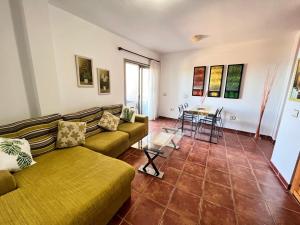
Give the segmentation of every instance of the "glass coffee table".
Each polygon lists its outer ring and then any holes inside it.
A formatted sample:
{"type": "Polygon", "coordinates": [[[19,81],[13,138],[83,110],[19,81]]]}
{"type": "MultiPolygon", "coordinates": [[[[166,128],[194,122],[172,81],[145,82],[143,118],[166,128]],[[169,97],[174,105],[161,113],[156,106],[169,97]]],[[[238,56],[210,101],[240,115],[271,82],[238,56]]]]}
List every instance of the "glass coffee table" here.
{"type": "Polygon", "coordinates": [[[163,178],[164,172],[158,170],[157,166],[155,164],[154,160],[158,157],[162,157],[166,158],[170,155],[163,149],[166,149],[166,147],[171,147],[175,150],[179,150],[179,146],[178,144],[180,140],[183,135],[180,129],[170,128],[162,128],[162,131],[158,133],[154,134],[151,133],[146,137],[147,145],[143,147],[143,150],[148,160],[149,161],[145,164],[140,166],[138,170],[139,171],[146,174],[156,177],[161,178],[163,178]]]}

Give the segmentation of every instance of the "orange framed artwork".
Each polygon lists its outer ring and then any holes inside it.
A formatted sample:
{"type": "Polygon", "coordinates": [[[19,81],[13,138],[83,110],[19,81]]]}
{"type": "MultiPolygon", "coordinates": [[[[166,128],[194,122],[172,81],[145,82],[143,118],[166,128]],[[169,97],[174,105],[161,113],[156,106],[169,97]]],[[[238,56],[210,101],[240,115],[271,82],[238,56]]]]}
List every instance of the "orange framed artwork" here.
{"type": "Polygon", "coordinates": [[[197,66],[199,67],[194,67],[193,82],[192,92],[192,96],[203,96],[205,84],[205,78],[206,70],[206,66],[197,66]]]}

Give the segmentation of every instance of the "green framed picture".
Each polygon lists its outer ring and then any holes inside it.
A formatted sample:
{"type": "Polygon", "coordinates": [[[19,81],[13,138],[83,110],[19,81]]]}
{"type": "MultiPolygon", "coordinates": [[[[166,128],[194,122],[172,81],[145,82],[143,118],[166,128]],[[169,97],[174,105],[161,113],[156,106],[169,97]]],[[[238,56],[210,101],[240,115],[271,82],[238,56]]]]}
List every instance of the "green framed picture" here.
{"type": "Polygon", "coordinates": [[[97,69],[98,85],[98,93],[101,94],[110,94],[111,90],[110,83],[110,74],[109,70],[99,68],[97,69]]]}
{"type": "Polygon", "coordinates": [[[226,82],[224,96],[224,98],[239,99],[240,95],[240,90],[243,72],[244,64],[231,64],[233,65],[228,65],[226,82]]]}
{"type": "Polygon", "coordinates": [[[76,69],[77,77],[77,81],[78,87],[94,87],[93,76],[92,59],[88,58],[83,56],[75,55],[76,69]]]}

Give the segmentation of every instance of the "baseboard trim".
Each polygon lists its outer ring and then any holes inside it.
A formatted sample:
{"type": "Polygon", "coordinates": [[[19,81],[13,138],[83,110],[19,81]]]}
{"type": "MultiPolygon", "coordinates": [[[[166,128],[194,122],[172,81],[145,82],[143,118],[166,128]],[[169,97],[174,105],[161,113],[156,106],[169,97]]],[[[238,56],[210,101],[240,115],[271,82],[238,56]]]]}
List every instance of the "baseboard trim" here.
{"type": "Polygon", "coordinates": [[[284,188],[288,190],[290,189],[290,185],[285,179],[274,164],[270,161],[270,166],[273,171],[280,182],[284,187],[284,188]]]}
{"type": "Polygon", "coordinates": [[[163,116],[161,116],[157,117],[160,119],[165,119],[172,120],[176,121],[177,119],[172,118],[163,116]]]}
{"type": "MultiPolygon", "coordinates": [[[[252,137],[256,134],[254,133],[253,133],[245,131],[237,130],[229,128],[224,128],[224,131],[232,133],[240,134],[252,137]]],[[[270,136],[266,135],[260,135],[261,139],[267,140],[273,142],[271,143],[275,144],[275,140],[270,136]]],[[[164,119],[172,120],[176,121],[177,119],[167,117],[163,116],[159,116],[159,118],[164,119]]]]}

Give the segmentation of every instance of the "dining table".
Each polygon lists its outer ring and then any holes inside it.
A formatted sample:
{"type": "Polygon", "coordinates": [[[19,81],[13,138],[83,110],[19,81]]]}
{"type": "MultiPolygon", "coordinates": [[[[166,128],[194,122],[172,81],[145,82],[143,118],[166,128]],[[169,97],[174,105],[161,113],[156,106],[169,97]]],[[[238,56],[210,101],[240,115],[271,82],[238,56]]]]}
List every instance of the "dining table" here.
{"type": "MultiPolygon", "coordinates": [[[[192,116],[192,121],[191,119],[192,125],[191,131],[193,132],[194,117],[195,115],[195,119],[196,118],[200,116],[207,116],[211,115],[212,116],[216,114],[216,108],[200,106],[193,106],[195,107],[190,107],[183,110],[182,117],[182,122],[181,126],[182,134],[184,129],[185,115],[188,114],[192,116]]],[[[210,133],[210,135],[209,142],[212,143],[213,128],[211,128],[210,133]]],[[[195,131],[196,133],[196,130],[195,131]]]]}

